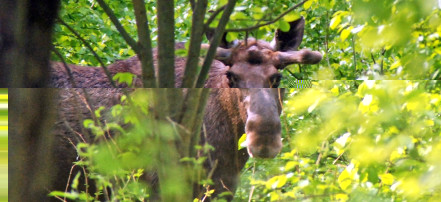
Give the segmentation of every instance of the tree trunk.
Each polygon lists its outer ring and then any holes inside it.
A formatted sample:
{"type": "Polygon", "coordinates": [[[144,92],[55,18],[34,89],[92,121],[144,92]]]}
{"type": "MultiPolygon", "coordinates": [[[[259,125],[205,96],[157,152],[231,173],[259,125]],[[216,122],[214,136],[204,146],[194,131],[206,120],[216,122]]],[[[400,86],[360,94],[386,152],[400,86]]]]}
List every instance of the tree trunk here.
{"type": "Polygon", "coordinates": [[[9,165],[8,169],[9,177],[9,201],[47,201],[47,195],[51,190],[51,186],[53,169],[51,156],[52,140],[53,139],[50,130],[54,122],[53,103],[52,99],[56,96],[56,91],[52,89],[25,89],[13,88],[9,90],[10,108],[11,113],[9,113],[10,126],[9,143],[9,165]]]}
{"type": "Polygon", "coordinates": [[[52,33],[60,2],[59,0],[43,0],[37,1],[17,0],[8,0],[0,2],[0,87],[44,87],[48,85],[49,78],[49,63],[50,53],[52,46],[52,33]]]}

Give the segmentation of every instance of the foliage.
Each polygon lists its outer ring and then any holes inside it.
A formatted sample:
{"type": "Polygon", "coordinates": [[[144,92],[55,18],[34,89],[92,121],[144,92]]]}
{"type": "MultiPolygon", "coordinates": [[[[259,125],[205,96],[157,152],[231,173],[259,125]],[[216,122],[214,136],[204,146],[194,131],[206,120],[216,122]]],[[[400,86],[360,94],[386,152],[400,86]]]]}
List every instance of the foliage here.
{"type": "MultiPolygon", "coordinates": [[[[170,120],[161,120],[157,118],[156,113],[152,108],[154,98],[158,96],[152,89],[139,89],[126,96],[121,96],[121,104],[117,104],[108,108],[102,106],[95,110],[94,115],[99,120],[87,119],[82,121],[83,126],[93,134],[92,141],[78,143],[76,147],[80,160],[75,162],[75,166],[81,166],[86,173],[82,177],[80,172],[71,174],[70,192],[54,191],[49,195],[79,201],[104,200],[109,201],[143,201],[161,196],[163,198],[170,196],[191,197],[192,189],[191,185],[196,181],[207,185],[211,184],[210,180],[204,178],[202,165],[206,158],[196,158],[192,156],[179,156],[179,148],[184,147],[183,138],[180,130],[185,127],[180,123],[170,120]],[[85,183],[79,179],[86,177],[94,181],[85,182],[89,188],[86,191],[79,187],[79,183],[85,183]],[[97,189],[95,193],[91,193],[94,189],[90,189],[92,183],[96,183],[97,189]],[[158,193],[159,186],[168,187],[158,193]],[[161,178],[161,183],[156,182],[161,178]]],[[[194,145],[195,153],[205,154],[213,149],[210,145],[194,145]]]]}
{"type": "MultiPolygon", "coordinates": [[[[308,48],[321,51],[324,55],[324,60],[318,65],[293,65],[283,72],[286,78],[305,79],[436,79],[441,77],[440,39],[441,31],[441,13],[434,0],[424,1],[413,0],[409,1],[348,0],[344,1],[326,0],[309,0],[301,7],[289,13],[275,23],[245,32],[228,32],[227,40],[242,39],[246,36],[271,41],[275,29],[287,30],[290,26],[287,22],[297,19],[300,15],[306,18],[305,35],[301,48],[308,48]]],[[[95,1],[73,0],[63,0],[61,17],[93,45],[94,49],[102,59],[108,63],[135,55],[133,51],[127,46],[106,15],[95,1]]],[[[300,2],[286,0],[269,2],[267,1],[238,1],[226,29],[245,28],[272,20],[286,10],[300,2]]],[[[69,63],[98,66],[97,62],[92,55],[64,26],[56,25],[55,47],[63,53],[69,63]]],[[[176,41],[189,41],[192,11],[187,1],[176,0],[175,25],[175,31],[176,41]]],[[[123,26],[133,38],[137,38],[135,21],[131,1],[108,1],[123,26]]],[[[156,46],[157,33],[155,10],[155,1],[148,0],[146,5],[153,45],[156,46]]],[[[208,9],[214,11],[227,1],[209,1],[208,9]]],[[[216,26],[220,15],[209,25],[216,26]]],[[[207,12],[206,19],[211,15],[207,12]]]]}
{"type": "Polygon", "coordinates": [[[322,81],[314,83],[313,88],[304,90],[290,89],[290,96],[285,102],[283,119],[285,124],[284,150],[275,160],[249,161],[242,178],[243,185],[236,194],[238,201],[248,199],[251,192],[254,200],[303,200],[307,199],[320,201],[325,200],[360,201],[421,200],[425,201],[439,199],[441,188],[439,178],[441,170],[441,82],[435,81],[322,81]]]}

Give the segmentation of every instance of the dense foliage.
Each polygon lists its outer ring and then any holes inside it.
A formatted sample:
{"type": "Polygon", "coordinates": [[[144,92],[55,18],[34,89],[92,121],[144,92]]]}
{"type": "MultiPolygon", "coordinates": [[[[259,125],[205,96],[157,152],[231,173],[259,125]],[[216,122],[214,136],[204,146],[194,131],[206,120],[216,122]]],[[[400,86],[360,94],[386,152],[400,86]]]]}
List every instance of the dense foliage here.
{"type": "Polygon", "coordinates": [[[290,89],[290,97],[284,104],[285,143],[283,153],[275,160],[249,161],[242,177],[242,187],[237,193],[238,200],[246,200],[250,197],[256,200],[301,200],[308,199],[320,201],[325,200],[359,201],[422,200],[436,200],[440,197],[441,189],[440,177],[441,169],[441,82],[435,81],[322,81],[313,83],[313,88],[304,90],[290,89]]]}
{"type": "MultiPolygon", "coordinates": [[[[426,1],[413,0],[409,1],[348,0],[344,1],[326,0],[309,0],[302,6],[289,13],[274,23],[256,29],[237,32],[229,32],[227,40],[242,39],[247,36],[272,41],[274,29],[289,30],[288,21],[294,20],[300,16],[304,16],[306,20],[305,35],[301,48],[308,48],[321,51],[324,55],[324,60],[318,65],[294,65],[283,72],[284,76],[289,79],[397,79],[439,79],[441,75],[440,51],[441,19],[441,13],[434,0],[426,1]]],[[[107,16],[93,0],[88,1],[80,0],[63,0],[61,19],[70,25],[93,46],[98,55],[108,63],[135,55],[133,50],[129,49],[107,16]]],[[[238,2],[228,24],[227,29],[245,28],[273,20],[289,8],[300,2],[287,0],[270,2],[255,0],[238,2]]],[[[98,63],[90,52],[66,27],[59,25],[56,28],[56,35],[54,43],[67,59],[69,63],[98,66],[98,63]]],[[[190,36],[191,18],[192,11],[187,1],[176,0],[175,16],[176,20],[175,28],[176,41],[188,41],[190,36]]],[[[136,28],[132,2],[127,1],[112,1],[108,3],[128,33],[136,39],[136,28]]],[[[156,28],[155,1],[146,1],[146,5],[153,45],[156,46],[156,28]]],[[[208,9],[212,12],[227,1],[209,1],[208,9]]],[[[214,20],[211,26],[216,26],[218,21],[214,20]]]]}

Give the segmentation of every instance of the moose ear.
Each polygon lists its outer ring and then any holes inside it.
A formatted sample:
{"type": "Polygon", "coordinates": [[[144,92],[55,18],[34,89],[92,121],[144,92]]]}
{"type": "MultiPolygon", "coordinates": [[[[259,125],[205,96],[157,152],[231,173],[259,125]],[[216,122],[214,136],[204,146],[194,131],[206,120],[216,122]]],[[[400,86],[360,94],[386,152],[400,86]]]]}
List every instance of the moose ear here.
{"type": "Polygon", "coordinates": [[[304,31],[305,21],[303,17],[300,17],[299,19],[292,22],[289,22],[290,26],[290,30],[288,32],[284,32],[278,29],[275,34],[275,35],[274,39],[272,43],[274,50],[281,51],[293,51],[297,50],[300,45],[303,38],[304,31]]]}
{"type": "MultiPolygon", "coordinates": [[[[221,41],[218,47],[228,49],[234,47],[235,47],[238,42],[239,41],[235,40],[231,42],[229,42],[226,40],[227,32],[225,32],[222,37],[221,41]]],[[[208,29],[205,33],[206,36],[209,41],[211,42],[212,38],[214,37],[215,29],[213,28],[208,28],[208,29]]]]}

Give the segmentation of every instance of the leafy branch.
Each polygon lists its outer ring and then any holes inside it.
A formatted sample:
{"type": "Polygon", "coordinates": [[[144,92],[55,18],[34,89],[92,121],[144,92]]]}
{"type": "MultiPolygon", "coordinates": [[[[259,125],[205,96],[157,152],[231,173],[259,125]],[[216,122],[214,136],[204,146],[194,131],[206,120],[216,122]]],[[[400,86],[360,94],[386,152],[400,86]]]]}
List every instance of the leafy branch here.
{"type": "Polygon", "coordinates": [[[310,0],[305,0],[293,6],[278,16],[274,19],[261,24],[258,24],[250,27],[244,28],[238,28],[226,29],[225,32],[242,32],[246,31],[246,32],[254,30],[259,28],[265,26],[272,24],[276,22],[289,13],[295,9],[301,6],[306,2],[310,0]]]}
{"type": "Polygon", "coordinates": [[[66,27],[88,48],[101,65],[105,73],[108,78],[110,83],[111,83],[112,87],[116,88],[116,86],[109,71],[107,67],[90,45],[90,44],[86,42],[86,40],[82,37],[70,26],[66,23],[59,17],[56,20],[66,27]]]}

